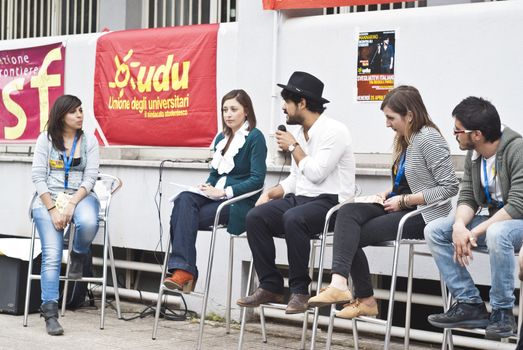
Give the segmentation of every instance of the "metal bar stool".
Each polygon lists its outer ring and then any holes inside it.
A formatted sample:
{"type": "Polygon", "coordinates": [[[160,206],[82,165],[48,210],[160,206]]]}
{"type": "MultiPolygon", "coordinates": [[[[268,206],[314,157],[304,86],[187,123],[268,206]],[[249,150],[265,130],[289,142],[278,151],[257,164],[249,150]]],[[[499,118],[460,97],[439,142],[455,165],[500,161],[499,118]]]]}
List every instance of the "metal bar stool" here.
{"type": "MultiPolygon", "coordinates": [[[[311,246],[309,273],[312,280],[316,258],[316,248],[320,247],[319,264],[319,274],[318,289],[321,284],[322,273],[323,269],[323,260],[326,243],[326,239],[328,235],[329,227],[333,214],[337,212],[341,206],[353,202],[352,198],[333,207],[327,212],[322,233],[312,239],[311,246]]],[[[317,328],[318,308],[311,308],[304,313],[304,319],[302,329],[302,333],[300,349],[305,349],[306,334],[308,325],[309,314],[314,310],[314,323],[312,337],[312,342],[314,342],[315,336],[315,326],[317,328]]],[[[262,340],[265,344],[267,341],[265,325],[265,321],[264,308],[270,308],[284,310],[287,305],[269,303],[271,304],[260,304],[260,320],[262,331],[262,340]]],[[[242,308],[241,329],[238,349],[242,349],[243,345],[246,317],[245,308],[242,308]]],[[[253,273],[253,262],[251,259],[246,295],[250,293],[251,282],[253,273]]]]}
{"type": "MultiPolygon", "coordinates": [[[[205,323],[205,317],[209,294],[214,253],[215,247],[216,235],[218,228],[225,228],[219,224],[219,220],[220,214],[223,208],[239,201],[250,197],[262,191],[262,188],[258,190],[243,194],[225,201],[218,206],[215,216],[214,224],[211,228],[211,240],[209,249],[207,270],[204,289],[204,293],[191,292],[191,294],[203,297],[198,338],[197,349],[201,349],[202,345],[204,327],[205,323]]],[[[171,241],[169,238],[165,253],[158,295],[158,299],[152,335],[152,340],[156,339],[157,334],[157,330],[163,296],[165,291],[169,291],[163,283],[167,270],[167,266],[171,248],[171,241]]],[[[227,323],[226,328],[227,334],[230,330],[230,309],[232,289],[233,252],[234,238],[239,237],[231,235],[230,241],[228,277],[226,315],[227,323]]]]}
{"type": "MultiPolygon", "coordinates": [[[[323,239],[320,240],[319,245],[320,249],[319,264],[318,278],[317,285],[316,295],[319,295],[323,281],[324,261],[325,250],[327,246],[327,237],[333,235],[333,232],[329,232],[329,226],[331,218],[341,207],[349,203],[353,203],[353,198],[343,202],[330,209],[326,216],[326,221],[324,227],[323,234],[322,232],[323,239]]],[[[314,313],[313,322],[311,338],[311,350],[315,349],[316,336],[317,332],[319,316],[319,307],[314,307],[314,313]]],[[[332,246],[331,242],[328,246],[332,246]]]]}
{"type": "MultiPolygon", "coordinates": [[[[109,213],[111,201],[113,194],[121,188],[122,182],[119,178],[111,175],[103,174],[99,174],[95,186],[93,190],[96,194],[100,203],[99,222],[104,234],[103,255],[103,269],[101,277],[83,277],[77,281],[102,284],[102,294],[100,324],[100,329],[104,329],[107,279],[108,256],[109,254],[109,264],[111,271],[115,295],[117,314],[119,319],[121,319],[120,301],[119,297],[114,259],[112,247],[109,236],[109,213]]],[[[27,326],[31,285],[31,281],[41,279],[41,275],[32,274],[32,267],[36,234],[36,226],[32,216],[32,205],[37,196],[36,192],[31,201],[29,208],[29,214],[32,224],[32,229],[28,269],[28,275],[27,282],[23,326],[27,326]]],[[[68,277],[69,271],[69,263],[70,259],[67,259],[67,266],[65,276],[60,276],[60,280],[65,281],[62,302],[62,309],[61,313],[64,317],[66,302],[66,298],[69,280],[72,280],[68,277]]],[[[68,257],[71,252],[75,233],[74,223],[64,229],[64,233],[69,231],[68,257]]]]}
{"type": "MultiPolygon", "coordinates": [[[[407,298],[406,307],[406,317],[404,346],[408,350],[410,339],[410,324],[411,302],[412,291],[413,269],[414,255],[424,255],[428,253],[416,251],[414,247],[416,245],[425,244],[425,241],[421,239],[402,239],[403,232],[403,228],[407,220],[430,209],[444,205],[451,200],[449,199],[439,202],[433,203],[422,208],[414,210],[403,216],[399,223],[397,233],[396,240],[383,242],[375,246],[394,247],[394,250],[388,311],[386,320],[377,319],[377,318],[361,316],[353,319],[353,326],[354,348],[359,349],[357,330],[357,322],[367,322],[385,326],[386,332],[385,331],[384,349],[388,350],[390,346],[394,301],[398,271],[399,250],[401,245],[409,245],[408,270],[407,298]]],[[[329,321],[327,340],[327,349],[330,349],[335,312],[335,307],[332,305],[329,321]]]]}
{"type": "MultiPolygon", "coordinates": [[[[443,334],[444,334],[442,346],[442,349],[448,348],[453,350],[453,345],[452,330],[456,330],[462,332],[485,335],[485,329],[473,328],[475,329],[453,328],[446,328],[443,334]]],[[[523,321],[523,281],[520,281],[519,290],[518,318],[516,335],[506,338],[507,340],[510,339],[518,341],[521,336],[520,332],[523,321]]],[[[441,277],[442,298],[445,312],[450,308],[454,299],[453,298],[448,291],[446,286],[441,277]]],[[[483,254],[488,254],[488,247],[481,246],[473,249],[473,251],[483,254]]],[[[519,253],[515,252],[515,257],[517,261],[519,253]]],[[[519,264],[516,262],[516,266],[519,264]]]]}
{"type": "MultiPolygon", "coordinates": [[[[265,316],[264,310],[265,308],[281,310],[285,310],[287,305],[286,304],[270,303],[259,305],[260,311],[260,322],[262,333],[262,339],[263,343],[267,343],[267,338],[265,316]]],[[[247,312],[245,307],[241,307],[241,327],[238,348],[240,350],[243,348],[244,334],[245,330],[246,316],[247,312]]],[[[309,315],[311,311],[310,309],[304,312],[304,318],[302,328],[302,332],[300,350],[305,348],[306,335],[309,315]]],[[[254,271],[254,264],[252,259],[250,260],[248,278],[246,290],[246,297],[250,294],[251,287],[254,271]]],[[[315,257],[315,250],[311,247],[310,261],[311,265],[309,268],[309,274],[312,278],[313,269],[315,257]]],[[[320,239],[318,235],[318,238],[313,238],[313,240],[320,239]]],[[[283,236],[279,237],[275,236],[279,238],[283,238],[283,236]]]]}

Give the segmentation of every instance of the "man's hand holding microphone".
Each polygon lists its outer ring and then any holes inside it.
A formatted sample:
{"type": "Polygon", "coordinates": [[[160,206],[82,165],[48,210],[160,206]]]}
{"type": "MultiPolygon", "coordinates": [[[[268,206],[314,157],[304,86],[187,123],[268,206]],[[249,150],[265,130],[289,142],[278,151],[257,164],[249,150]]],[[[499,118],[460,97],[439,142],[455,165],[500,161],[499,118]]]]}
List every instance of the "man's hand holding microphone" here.
{"type": "Polygon", "coordinates": [[[292,153],[298,144],[296,140],[293,135],[289,132],[287,132],[285,125],[279,125],[275,135],[277,143],[280,149],[284,151],[288,151],[292,153]]]}

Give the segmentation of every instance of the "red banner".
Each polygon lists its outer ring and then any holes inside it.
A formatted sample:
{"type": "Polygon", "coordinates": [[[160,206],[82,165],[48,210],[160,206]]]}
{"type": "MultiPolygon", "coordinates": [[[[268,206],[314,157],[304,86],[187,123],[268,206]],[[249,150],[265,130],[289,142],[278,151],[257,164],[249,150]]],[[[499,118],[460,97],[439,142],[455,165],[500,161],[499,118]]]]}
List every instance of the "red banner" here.
{"type": "Polygon", "coordinates": [[[12,50],[0,51],[0,91],[1,95],[0,104],[0,142],[34,142],[47,123],[50,107],[58,97],[64,93],[64,83],[65,49],[61,43],[42,46],[12,50]]]}
{"type": "Polygon", "coordinates": [[[324,8],[346,6],[363,5],[382,4],[408,1],[416,1],[414,0],[263,0],[263,8],[266,10],[296,9],[311,8],[324,8]]]}
{"type": "Polygon", "coordinates": [[[217,131],[216,98],[216,58],[218,25],[196,25],[192,26],[125,31],[110,33],[99,38],[97,45],[94,94],[94,107],[95,115],[103,133],[103,138],[111,145],[179,146],[184,147],[206,147],[210,145],[217,131]]]}

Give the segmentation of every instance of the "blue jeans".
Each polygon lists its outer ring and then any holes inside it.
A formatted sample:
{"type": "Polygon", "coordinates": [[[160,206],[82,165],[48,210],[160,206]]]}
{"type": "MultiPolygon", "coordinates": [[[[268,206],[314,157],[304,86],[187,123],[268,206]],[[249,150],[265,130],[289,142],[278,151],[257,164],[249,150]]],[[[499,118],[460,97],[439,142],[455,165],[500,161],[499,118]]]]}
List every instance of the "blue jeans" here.
{"type": "MultiPolygon", "coordinates": [[[[63,230],[56,230],[52,222],[50,214],[44,206],[33,209],[33,217],[41,241],[42,251],[41,282],[41,294],[42,304],[49,302],[58,302],[59,296],[59,279],[61,266],[63,246],[63,238],[64,234],[63,230]]],[[[74,212],[72,221],[74,222],[76,229],[73,245],[73,250],[78,253],[83,254],[87,254],[90,246],[98,230],[98,215],[100,206],[98,200],[95,196],[89,195],[78,203],[74,212]]]]}
{"type": "MultiPolygon", "coordinates": [[[[196,278],[198,278],[198,271],[196,265],[196,250],[195,245],[198,230],[204,230],[209,231],[214,222],[216,212],[218,207],[223,201],[216,201],[195,193],[189,192],[182,192],[175,198],[170,223],[170,235],[172,248],[168,263],[168,269],[171,271],[178,269],[184,270],[191,273],[196,278]]],[[[219,224],[227,224],[229,216],[229,206],[225,206],[220,213],[219,224]]]]}
{"type": "MultiPolygon", "coordinates": [[[[490,261],[491,275],[490,303],[493,309],[501,309],[512,308],[515,302],[514,289],[514,275],[515,263],[514,252],[521,248],[523,237],[523,220],[517,219],[497,222],[489,226],[485,235],[478,238],[478,246],[488,247],[490,261]]],[[[426,227],[424,232],[427,243],[442,276],[453,297],[459,302],[472,303],[479,303],[483,301],[466,267],[462,267],[457,263],[453,261],[454,247],[452,241],[452,226],[454,222],[454,217],[447,217],[432,221],[426,227]]],[[[489,218],[486,216],[475,216],[467,228],[471,229],[489,218]]]]}

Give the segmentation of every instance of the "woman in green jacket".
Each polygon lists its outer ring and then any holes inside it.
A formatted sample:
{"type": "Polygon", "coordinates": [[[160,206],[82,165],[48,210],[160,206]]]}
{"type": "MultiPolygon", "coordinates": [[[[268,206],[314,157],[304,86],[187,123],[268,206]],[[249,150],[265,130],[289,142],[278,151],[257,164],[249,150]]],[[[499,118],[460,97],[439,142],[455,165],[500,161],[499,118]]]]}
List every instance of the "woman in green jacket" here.
{"type": "MultiPolygon", "coordinates": [[[[262,188],[266,173],[266,159],[267,151],[265,139],[260,130],[256,129],[256,119],[251,100],[247,93],[243,90],[233,90],[222,97],[222,115],[223,131],[216,137],[214,145],[214,156],[211,162],[211,171],[206,183],[198,185],[201,194],[186,191],[181,193],[175,198],[170,223],[170,235],[172,250],[169,259],[168,268],[172,275],[164,280],[165,287],[172,290],[181,290],[185,293],[192,291],[198,276],[198,271],[196,265],[196,250],[195,246],[197,231],[208,229],[213,223],[217,208],[225,200],[262,188]]],[[[227,226],[229,233],[239,235],[245,230],[245,216],[249,209],[253,207],[258,197],[254,196],[225,207],[221,212],[219,222],[227,226]]]]}

